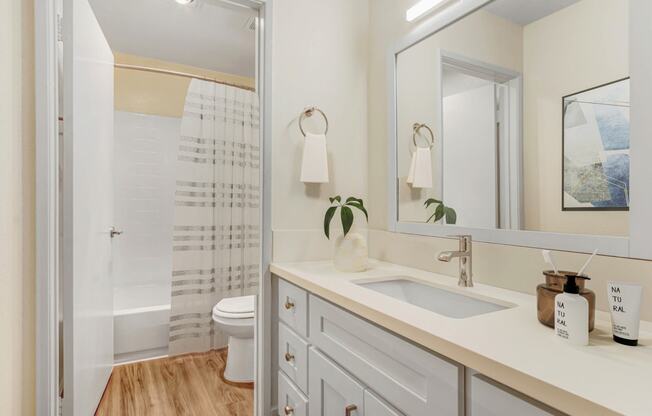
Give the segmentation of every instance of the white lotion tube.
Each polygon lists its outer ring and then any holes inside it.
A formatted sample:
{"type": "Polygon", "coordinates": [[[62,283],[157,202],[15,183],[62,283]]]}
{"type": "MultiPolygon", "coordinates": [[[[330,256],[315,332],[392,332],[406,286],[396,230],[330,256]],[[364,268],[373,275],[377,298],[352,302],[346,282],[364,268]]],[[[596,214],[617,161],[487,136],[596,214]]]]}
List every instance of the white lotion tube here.
{"type": "Polygon", "coordinates": [[[638,342],[640,318],[640,312],[643,290],[642,285],[618,282],[608,282],[608,298],[610,307],[613,335],[614,341],[625,345],[636,346],[638,342]]]}

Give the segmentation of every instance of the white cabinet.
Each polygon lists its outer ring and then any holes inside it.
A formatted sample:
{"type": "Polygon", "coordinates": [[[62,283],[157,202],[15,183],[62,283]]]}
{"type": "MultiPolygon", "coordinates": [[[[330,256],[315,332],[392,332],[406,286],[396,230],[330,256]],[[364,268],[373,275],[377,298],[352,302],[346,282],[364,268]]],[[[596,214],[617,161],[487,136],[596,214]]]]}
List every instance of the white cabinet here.
{"type": "Polygon", "coordinates": [[[409,342],[313,295],[309,295],[309,322],[310,342],[326,354],[390,404],[405,414],[411,416],[459,416],[462,410],[460,404],[463,392],[459,387],[464,375],[464,367],[425,350],[409,342]]]}
{"type": "Polygon", "coordinates": [[[278,315],[280,320],[284,322],[301,336],[307,337],[308,295],[306,291],[283,280],[279,280],[278,291],[278,315]]]}
{"type": "Polygon", "coordinates": [[[278,414],[281,416],[306,416],[308,413],[308,399],[293,384],[284,373],[279,371],[278,376],[278,414]]]}
{"type": "Polygon", "coordinates": [[[278,291],[279,308],[278,343],[278,415],[283,416],[426,416],[556,416],[560,413],[433,352],[428,351],[308,292],[283,280],[279,280],[278,291]]]}
{"type": "Polygon", "coordinates": [[[467,389],[466,396],[469,416],[503,416],[507,415],[530,416],[548,416],[559,415],[560,413],[486,377],[478,373],[470,372],[467,379],[467,389]]]}
{"type": "Polygon", "coordinates": [[[364,394],[365,416],[404,416],[399,411],[393,408],[375,395],[374,393],[369,390],[365,390],[364,394]]]}
{"type": "Polygon", "coordinates": [[[314,348],[310,348],[309,355],[309,389],[310,395],[309,410],[310,416],[364,416],[364,387],[339,367],[314,348]]]}
{"type": "Polygon", "coordinates": [[[278,359],[279,367],[304,393],[308,393],[308,343],[295,333],[280,321],[278,336],[279,340],[278,353],[278,359]]]}

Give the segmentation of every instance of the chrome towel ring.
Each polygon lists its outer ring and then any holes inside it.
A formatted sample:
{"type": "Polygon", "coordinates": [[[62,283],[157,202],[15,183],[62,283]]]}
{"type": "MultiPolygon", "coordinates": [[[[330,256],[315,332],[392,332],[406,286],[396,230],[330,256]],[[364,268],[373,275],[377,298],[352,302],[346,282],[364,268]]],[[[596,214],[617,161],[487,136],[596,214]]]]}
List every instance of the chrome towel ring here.
{"type": "Polygon", "coordinates": [[[416,137],[419,133],[422,128],[424,128],[429,132],[430,138],[429,148],[433,148],[435,139],[434,134],[430,127],[424,123],[414,123],[413,126],[413,142],[415,147],[418,147],[416,140],[416,137]]]}
{"type": "Polygon", "coordinates": [[[327,118],[325,114],[322,110],[318,108],[313,106],[305,109],[301,114],[299,120],[299,124],[300,130],[304,137],[307,135],[303,128],[302,124],[305,119],[313,116],[316,111],[324,118],[325,122],[325,128],[324,135],[328,133],[329,123],[327,118]]]}

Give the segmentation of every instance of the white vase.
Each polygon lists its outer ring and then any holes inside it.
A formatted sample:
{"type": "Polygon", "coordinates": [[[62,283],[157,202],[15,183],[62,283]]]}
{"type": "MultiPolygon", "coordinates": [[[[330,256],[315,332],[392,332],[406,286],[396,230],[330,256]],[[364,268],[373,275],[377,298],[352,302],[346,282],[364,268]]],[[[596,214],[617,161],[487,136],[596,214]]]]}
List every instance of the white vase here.
{"type": "Polygon", "coordinates": [[[334,262],[335,268],[343,272],[361,272],[366,270],[368,266],[368,248],[366,239],[362,234],[355,232],[350,232],[345,236],[338,236],[335,241],[334,262]]]}

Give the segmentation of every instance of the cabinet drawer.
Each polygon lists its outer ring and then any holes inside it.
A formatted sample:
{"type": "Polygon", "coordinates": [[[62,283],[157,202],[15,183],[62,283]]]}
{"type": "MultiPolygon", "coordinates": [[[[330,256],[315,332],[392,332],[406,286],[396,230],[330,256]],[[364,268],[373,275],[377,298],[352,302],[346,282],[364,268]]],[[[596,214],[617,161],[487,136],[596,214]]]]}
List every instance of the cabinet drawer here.
{"type": "Polygon", "coordinates": [[[308,400],[292,382],[288,378],[282,371],[279,371],[278,376],[278,412],[279,416],[306,416],[308,413],[308,400]]]}
{"type": "Polygon", "coordinates": [[[310,334],[309,341],[316,346],[397,409],[408,416],[459,415],[461,398],[460,383],[464,374],[463,367],[428,352],[366,321],[315,296],[310,295],[310,334]]]}
{"type": "Polygon", "coordinates": [[[467,390],[467,404],[470,408],[469,416],[499,416],[508,415],[531,416],[559,416],[561,413],[492,380],[478,373],[474,373],[470,378],[469,392],[467,390]]]}
{"type": "Polygon", "coordinates": [[[278,314],[280,319],[301,336],[307,337],[308,296],[307,292],[291,284],[284,280],[278,279],[278,314]]]}
{"type": "Polygon", "coordinates": [[[359,416],[372,415],[365,412],[364,403],[364,389],[361,384],[345,371],[314,348],[309,349],[309,364],[310,368],[309,381],[310,399],[309,410],[310,416],[359,416]]]}
{"type": "Polygon", "coordinates": [[[364,393],[365,415],[382,416],[403,416],[401,413],[380,399],[376,396],[370,391],[366,390],[364,393]]]}
{"type": "Polygon", "coordinates": [[[308,393],[308,344],[288,327],[280,321],[278,333],[279,337],[278,360],[280,369],[305,393],[308,393]]]}

